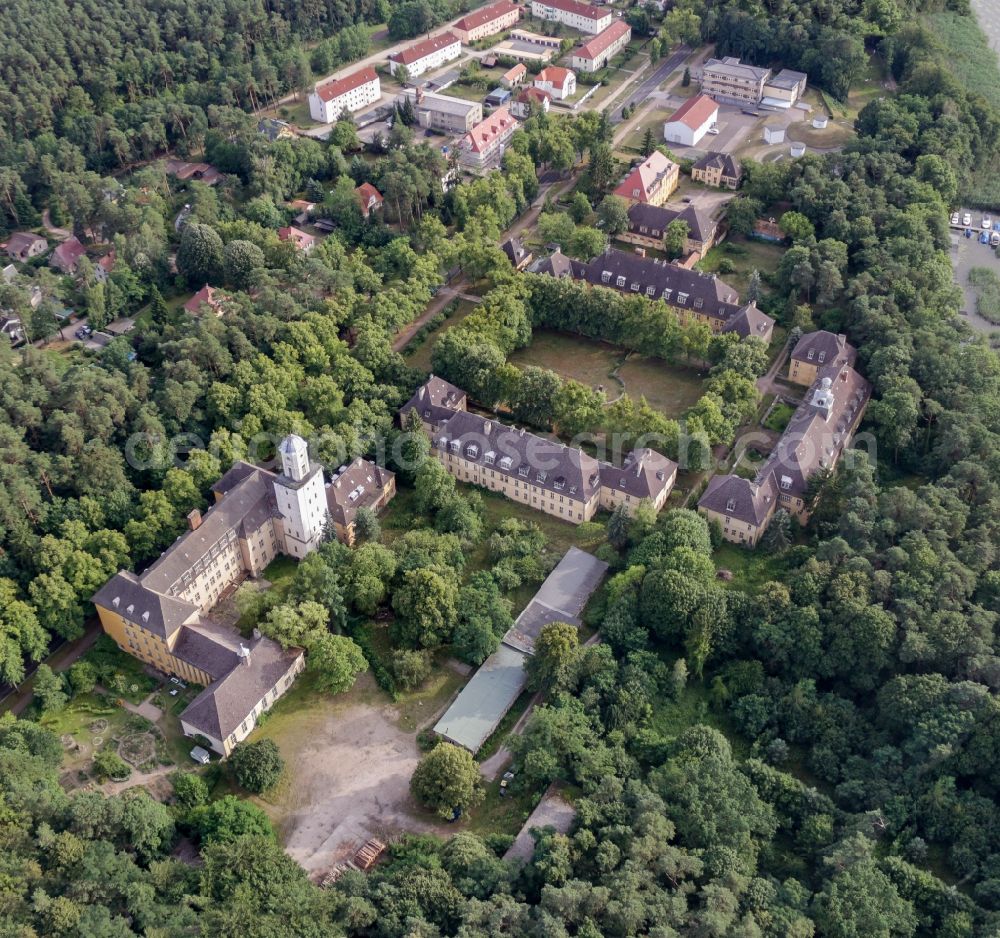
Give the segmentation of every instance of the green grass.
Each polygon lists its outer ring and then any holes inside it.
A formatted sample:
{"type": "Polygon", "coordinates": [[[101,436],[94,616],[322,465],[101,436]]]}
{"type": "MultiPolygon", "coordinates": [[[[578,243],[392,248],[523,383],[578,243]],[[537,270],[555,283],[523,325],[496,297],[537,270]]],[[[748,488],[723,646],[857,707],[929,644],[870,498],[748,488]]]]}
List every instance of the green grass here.
{"type": "Polygon", "coordinates": [[[782,570],[780,560],[759,549],[749,549],[730,543],[723,543],[714,553],[713,558],[717,568],[731,571],[734,578],[730,581],[719,581],[722,586],[755,594],[766,581],[778,579],[782,570]]]}
{"type": "Polygon", "coordinates": [[[261,577],[271,583],[270,590],[279,592],[283,597],[289,588],[298,566],[297,561],[291,557],[282,555],[273,560],[263,572],[261,577]]]}
{"type": "Polygon", "coordinates": [[[712,727],[725,735],[732,746],[734,756],[741,761],[750,755],[750,744],[739,735],[723,714],[710,706],[708,686],[692,675],[676,701],[662,697],[656,702],[650,723],[653,730],[667,738],[675,738],[692,725],[703,724],[712,727]]]}
{"type": "Polygon", "coordinates": [[[407,364],[411,367],[424,372],[429,372],[431,368],[431,358],[435,343],[443,333],[466,318],[473,310],[477,308],[477,304],[464,300],[459,300],[454,312],[450,315],[439,325],[425,336],[417,347],[408,352],[404,351],[404,356],[407,364]]]}
{"type": "Polygon", "coordinates": [[[423,684],[407,692],[400,692],[396,704],[398,714],[397,725],[403,730],[415,733],[437,715],[454,696],[465,681],[463,677],[444,664],[435,669],[423,684]]]}
{"type": "Polygon", "coordinates": [[[690,367],[667,364],[660,359],[632,356],[619,370],[619,376],[625,383],[625,390],[634,401],[644,396],[651,406],[672,418],[680,417],[699,400],[703,392],[703,379],[699,372],[690,367]]]}
{"type": "Polygon", "coordinates": [[[500,796],[499,780],[487,784],[484,801],[462,822],[462,829],[481,835],[496,833],[516,835],[541,799],[544,790],[515,791],[505,796],[500,796]]]}
{"type": "Polygon", "coordinates": [[[992,103],[994,107],[1000,109],[1000,65],[996,52],[990,48],[986,37],[974,16],[947,12],[925,15],[924,20],[947,54],[945,61],[963,88],[972,93],[981,95],[992,103]]]}
{"type": "Polygon", "coordinates": [[[773,408],[767,418],[763,423],[764,427],[775,432],[780,433],[784,431],[795,411],[795,408],[788,404],[780,403],[773,408]]]}
{"type": "Polygon", "coordinates": [[[1000,325],[1000,279],[994,271],[984,267],[975,267],[970,270],[968,276],[968,282],[976,289],[977,297],[976,307],[978,314],[992,323],[1000,325]]]}
{"type": "Polygon", "coordinates": [[[527,709],[534,695],[531,691],[523,691],[505,716],[475,755],[477,761],[482,762],[494,755],[500,748],[517,722],[523,715],[527,709]]]}
{"type": "Polygon", "coordinates": [[[782,246],[749,239],[740,235],[733,235],[720,245],[712,248],[704,258],[696,265],[698,269],[708,273],[717,273],[724,281],[732,286],[742,295],[746,293],[751,273],[755,268],[762,276],[775,272],[786,249],[782,246]],[[718,269],[725,259],[734,267],[732,271],[723,273],[718,269]]]}

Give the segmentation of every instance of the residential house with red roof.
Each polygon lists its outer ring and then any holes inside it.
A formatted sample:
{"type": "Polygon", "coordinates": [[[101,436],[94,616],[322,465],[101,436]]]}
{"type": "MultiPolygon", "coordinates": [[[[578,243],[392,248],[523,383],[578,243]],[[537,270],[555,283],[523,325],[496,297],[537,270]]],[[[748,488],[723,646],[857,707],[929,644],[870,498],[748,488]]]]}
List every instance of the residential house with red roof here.
{"type": "Polygon", "coordinates": [[[400,51],[389,56],[389,66],[391,74],[395,75],[400,66],[404,66],[409,77],[414,78],[429,70],[440,66],[459,57],[461,53],[461,39],[451,31],[446,31],[438,35],[420,41],[400,51]]]}
{"type": "Polygon", "coordinates": [[[183,306],[184,310],[191,315],[200,316],[208,311],[219,317],[223,315],[225,308],[225,303],[230,297],[206,284],[191,297],[183,306]]]}
{"type": "Polygon", "coordinates": [[[623,20],[615,20],[612,24],[573,52],[571,63],[574,69],[587,73],[593,73],[607,66],[611,59],[628,44],[631,38],[631,27],[623,20]]]}
{"type": "Polygon", "coordinates": [[[667,142],[687,146],[696,146],[709,130],[717,123],[719,108],[715,100],[704,94],[698,94],[684,103],[664,124],[664,138],[667,142]]]}
{"type": "Polygon", "coordinates": [[[572,96],[576,91],[576,76],[572,70],[559,66],[548,66],[540,71],[535,77],[533,87],[549,92],[554,99],[563,100],[572,96]]]}
{"type": "Polygon", "coordinates": [[[527,69],[524,63],[519,62],[501,76],[501,86],[512,89],[522,84],[527,74],[527,69]]]}
{"type": "Polygon", "coordinates": [[[380,192],[371,184],[366,182],[357,187],[355,190],[363,217],[368,218],[372,212],[376,212],[382,208],[384,200],[380,192]]]}
{"type": "Polygon", "coordinates": [[[553,95],[549,92],[533,86],[521,88],[510,107],[511,112],[519,119],[526,119],[533,112],[548,113],[553,95]]]}
{"type": "Polygon", "coordinates": [[[293,243],[297,249],[307,253],[313,249],[317,242],[317,238],[313,235],[293,226],[278,228],[278,236],[281,241],[293,243]]]}
{"type": "Polygon", "coordinates": [[[520,7],[508,0],[499,1],[473,11],[460,18],[452,25],[451,30],[462,42],[469,43],[494,35],[512,27],[518,22],[520,15],[520,7]]]}
{"type": "Polygon", "coordinates": [[[653,205],[663,205],[677,187],[679,180],[679,165],[658,151],[654,151],[651,155],[634,168],[614,190],[614,194],[625,199],[630,203],[645,203],[653,205]]]}
{"type": "Polygon", "coordinates": [[[459,163],[468,171],[477,175],[481,175],[498,166],[505,146],[517,128],[517,122],[506,107],[501,107],[474,127],[460,142],[459,163]]]}
{"type": "Polygon", "coordinates": [[[310,115],[313,120],[323,123],[333,123],[345,113],[352,113],[378,101],[381,96],[379,76],[373,67],[369,66],[339,79],[316,85],[314,90],[309,96],[310,115]]]}
{"type": "Polygon", "coordinates": [[[75,272],[80,259],[85,253],[85,249],[81,242],[73,235],[57,247],[53,252],[49,260],[49,265],[59,270],[62,274],[70,275],[75,272]]]}

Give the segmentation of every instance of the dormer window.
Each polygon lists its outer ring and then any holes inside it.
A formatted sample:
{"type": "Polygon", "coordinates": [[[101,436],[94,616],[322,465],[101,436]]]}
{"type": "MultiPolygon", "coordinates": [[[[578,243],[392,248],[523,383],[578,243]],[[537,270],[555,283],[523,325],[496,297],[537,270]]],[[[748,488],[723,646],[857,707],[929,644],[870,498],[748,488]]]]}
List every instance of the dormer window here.
{"type": "Polygon", "coordinates": [[[495,452],[491,451],[484,454],[484,463],[488,465],[493,465],[495,461],[495,452]]]}
{"type": "Polygon", "coordinates": [[[639,228],[639,232],[643,234],[647,234],[648,230],[647,226],[643,225],[642,224],[639,228]]]}
{"type": "Polygon", "coordinates": [[[518,470],[519,475],[526,478],[529,474],[530,468],[526,465],[521,465],[518,470]]]}
{"type": "Polygon", "coordinates": [[[448,444],[451,451],[455,453],[459,453],[461,446],[460,440],[453,440],[448,444]]]}
{"type": "Polygon", "coordinates": [[[688,293],[679,292],[677,296],[677,305],[685,305],[687,301],[688,297],[688,293]]]}
{"type": "Polygon", "coordinates": [[[646,294],[651,297],[655,295],[655,286],[651,285],[646,288],[646,294]]]}
{"type": "Polygon", "coordinates": [[[501,470],[508,471],[512,468],[512,459],[509,455],[501,458],[499,462],[499,467],[501,470]]]}
{"type": "Polygon", "coordinates": [[[619,481],[619,483],[620,487],[624,489],[626,486],[626,479],[625,477],[621,477],[619,481]]]}
{"type": "Polygon", "coordinates": [[[612,275],[610,271],[602,271],[601,279],[603,283],[609,283],[612,275]]]}
{"type": "Polygon", "coordinates": [[[694,300],[694,308],[701,309],[704,305],[704,299],[701,297],[699,297],[694,300]]]}
{"type": "Polygon", "coordinates": [[[814,349],[810,349],[807,354],[807,360],[811,361],[814,359],[815,355],[815,351],[814,349]]]}
{"type": "Polygon", "coordinates": [[[543,471],[539,471],[536,478],[539,483],[544,483],[547,478],[547,473],[543,471]]]}
{"type": "Polygon", "coordinates": [[[736,507],[736,499],[730,498],[727,502],[726,507],[726,511],[731,513],[731,512],[735,511],[736,507]]]}
{"type": "Polygon", "coordinates": [[[670,302],[673,291],[673,288],[665,288],[662,294],[663,301],[670,302]]]}
{"type": "Polygon", "coordinates": [[[565,484],[565,480],[560,478],[555,480],[553,484],[553,488],[558,491],[564,490],[565,484]]]}
{"type": "Polygon", "coordinates": [[[479,452],[479,447],[475,444],[469,444],[466,448],[466,456],[470,459],[474,459],[478,458],[479,452]]]}
{"type": "Polygon", "coordinates": [[[820,351],[818,359],[818,361],[820,364],[824,363],[826,355],[825,351],[820,351]]]}
{"type": "Polygon", "coordinates": [[[792,483],[792,479],[788,476],[782,474],[780,481],[780,486],[782,490],[789,490],[792,483]]]}
{"type": "Polygon", "coordinates": [[[632,282],[630,285],[630,289],[634,292],[639,292],[640,288],[640,284],[637,282],[632,282]]]}
{"type": "Polygon", "coordinates": [[[626,277],[622,275],[617,277],[616,281],[616,285],[620,288],[624,287],[626,283],[626,277]]]}

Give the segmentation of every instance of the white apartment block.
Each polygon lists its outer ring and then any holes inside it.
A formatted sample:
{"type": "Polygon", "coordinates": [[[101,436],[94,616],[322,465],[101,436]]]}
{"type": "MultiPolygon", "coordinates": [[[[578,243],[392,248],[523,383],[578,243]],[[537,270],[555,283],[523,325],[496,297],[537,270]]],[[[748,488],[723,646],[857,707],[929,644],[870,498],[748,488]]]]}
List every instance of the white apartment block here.
{"type": "Polygon", "coordinates": [[[453,32],[447,31],[436,36],[420,41],[389,57],[390,72],[395,75],[400,66],[404,66],[410,78],[414,78],[428,71],[439,67],[461,56],[461,40],[453,32]]]}
{"type": "Polygon", "coordinates": [[[315,121],[322,123],[332,123],[339,119],[345,112],[352,113],[378,101],[381,97],[380,82],[378,75],[373,67],[367,67],[343,78],[317,85],[309,97],[310,116],[315,121]]]}
{"type": "Polygon", "coordinates": [[[532,15],[537,18],[557,22],[582,32],[595,35],[607,29],[612,24],[613,16],[611,10],[602,10],[592,5],[575,0],[532,0],[532,15]]]}

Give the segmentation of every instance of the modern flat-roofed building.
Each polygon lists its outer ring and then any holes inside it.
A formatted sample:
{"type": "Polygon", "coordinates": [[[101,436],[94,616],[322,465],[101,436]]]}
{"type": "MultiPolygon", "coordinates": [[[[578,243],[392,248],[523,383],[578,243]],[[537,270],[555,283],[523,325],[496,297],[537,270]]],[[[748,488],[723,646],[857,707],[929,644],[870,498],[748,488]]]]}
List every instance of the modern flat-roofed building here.
{"type": "Polygon", "coordinates": [[[771,75],[770,69],[757,67],[742,63],[738,57],[726,57],[722,59],[710,59],[702,66],[701,89],[702,93],[709,95],[717,101],[741,105],[757,106],[762,99],[764,86],[771,75]]]}
{"type": "Polygon", "coordinates": [[[402,95],[412,102],[418,126],[444,134],[451,135],[466,134],[483,119],[482,103],[438,93],[427,92],[422,89],[407,89],[402,95]]]}
{"type": "Polygon", "coordinates": [[[558,22],[584,33],[597,34],[608,28],[612,24],[613,15],[610,10],[604,10],[579,0],[532,0],[532,15],[540,19],[558,22]]]}
{"type": "Polygon", "coordinates": [[[373,67],[366,67],[343,78],[317,85],[309,97],[310,115],[314,121],[325,123],[335,122],[345,113],[352,113],[378,101],[381,96],[379,76],[373,67]]]}
{"type": "Polygon", "coordinates": [[[573,68],[586,73],[593,73],[605,67],[616,54],[628,45],[631,38],[631,28],[627,22],[616,19],[610,26],[573,51],[571,63],[573,68]]]}
{"type": "Polygon", "coordinates": [[[280,444],[281,474],[239,461],[212,487],[216,501],[203,516],[197,508],[188,515],[189,529],[141,575],[119,570],[92,598],[104,631],[128,654],[170,675],[207,686],[180,716],[186,735],[205,737],[215,751],[226,757],[254,728],[258,717],[279,698],[303,668],[302,650],[285,648],[259,635],[245,644],[239,633],[207,615],[223,595],[247,576],[257,577],[278,554],[286,554],[300,559],[319,546],[328,512],[321,465],[310,461],[306,441],[292,434],[280,444]]]}
{"type": "MultiPolygon", "coordinates": [[[[620,468],[594,458],[580,450],[460,409],[442,407],[425,419],[434,454],[450,474],[463,481],[490,489],[511,499],[574,524],[590,520],[599,509],[611,510],[621,504],[630,513],[645,501],[658,511],[663,507],[676,479],[677,463],[650,449],[637,449],[628,454],[620,468]]],[[[430,396],[423,386],[400,412],[402,418],[430,396]]],[[[465,397],[450,399],[464,405],[465,397]]]]}
{"type": "Polygon", "coordinates": [[[506,107],[500,107],[476,126],[462,139],[459,149],[459,162],[462,167],[473,174],[481,175],[499,166],[506,145],[518,127],[517,122],[506,107]]]}
{"type": "Polygon", "coordinates": [[[808,77],[805,73],[787,69],[783,69],[768,80],[762,90],[761,106],[771,109],[787,109],[795,105],[806,89],[808,77]]]}
{"type": "Polygon", "coordinates": [[[452,32],[446,31],[435,36],[416,42],[405,49],[389,56],[389,65],[391,74],[395,75],[400,66],[404,66],[410,78],[415,78],[427,71],[438,67],[461,56],[461,40],[452,32]]]}
{"type": "Polygon", "coordinates": [[[508,0],[499,1],[473,11],[463,16],[451,26],[451,30],[462,42],[469,43],[494,35],[512,27],[517,23],[520,16],[520,7],[508,0]]]}
{"type": "Polygon", "coordinates": [[[782,508],[802,523],[807,522],[814,507],[808,496],[809,480],[819,471],[833,469],[848,446],[862,418],[871,394],[871,386],[849,363],[840,360],[822,368],[769,457],[752,481],[735,475],[718,475],[712,478],[698,504],[699,511],[718,522],[725,540],[751,547],[757,544],[777,510],[782,508]]]}
{"type": "Polygon", "coordinates": [[[631,203],[641,202],[656,205],[663,205],[677,187],[679,180],[679,165],[658,151],[654,152],[634,168],[614,190],[614,194],[631,203]]]}

